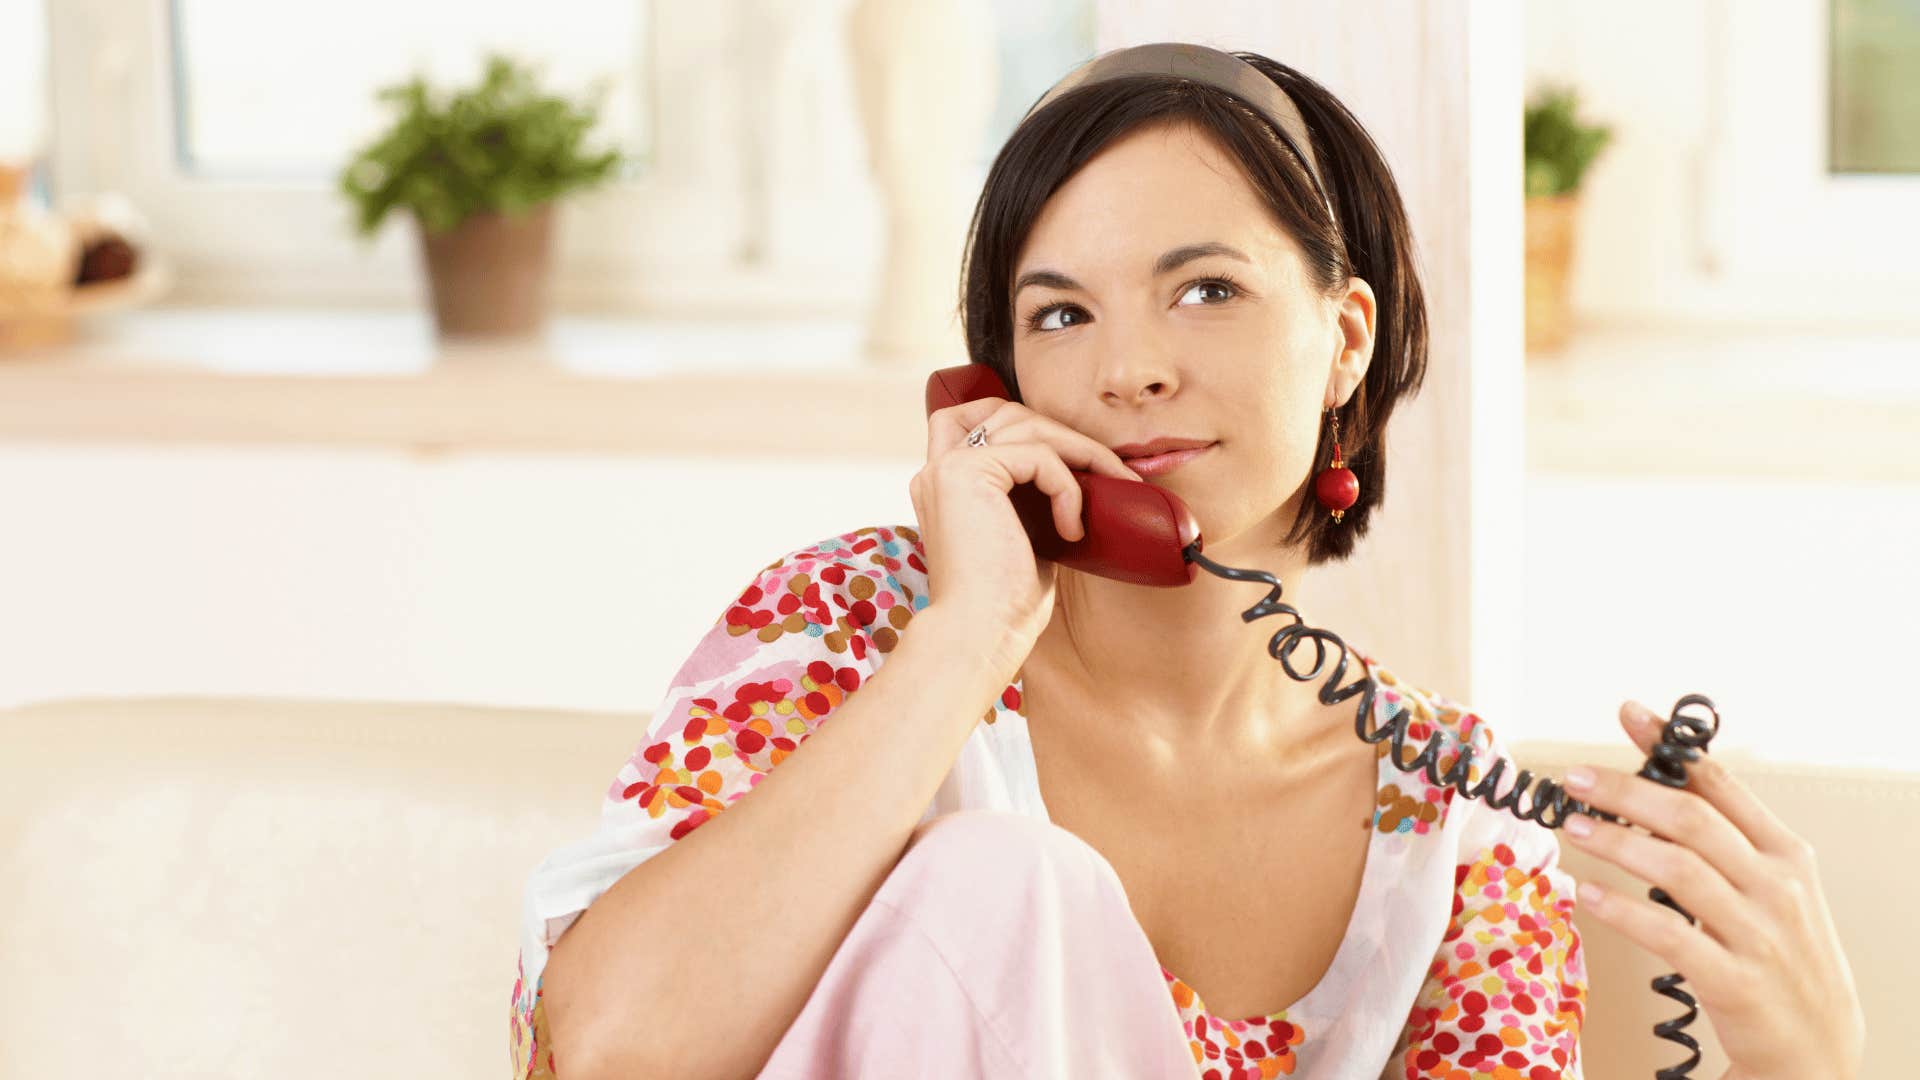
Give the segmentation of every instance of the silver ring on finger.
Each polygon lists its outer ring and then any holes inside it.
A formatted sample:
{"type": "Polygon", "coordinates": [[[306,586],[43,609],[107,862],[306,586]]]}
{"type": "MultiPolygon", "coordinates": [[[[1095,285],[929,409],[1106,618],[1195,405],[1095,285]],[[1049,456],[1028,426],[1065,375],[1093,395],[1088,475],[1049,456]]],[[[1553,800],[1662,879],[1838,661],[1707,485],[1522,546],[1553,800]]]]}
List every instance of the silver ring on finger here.
{"type": "Polygon", "coordinates": [[[983,446],[987,444],[987,431],[986,424],[982,423],[968,433],[965,440],[966,445],[972,447],[983,446]]]}

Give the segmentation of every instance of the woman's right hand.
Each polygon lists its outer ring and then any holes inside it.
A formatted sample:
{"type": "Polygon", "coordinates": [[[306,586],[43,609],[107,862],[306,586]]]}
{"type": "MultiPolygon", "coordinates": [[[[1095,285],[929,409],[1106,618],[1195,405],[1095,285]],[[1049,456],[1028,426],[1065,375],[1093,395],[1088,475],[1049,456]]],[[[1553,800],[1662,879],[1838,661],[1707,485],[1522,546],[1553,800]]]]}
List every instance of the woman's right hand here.
{"type": "Polygon", "coordinates": [[[930,414],[927,463],[911,480],[909,488],[928,562],[931,603],[979,622],[1007,663],[1021,663],[1052,616],[1056,564],[1037,556],[1008,495],[1017,484],[1033,482],[1049,499],[1057,532],[1069,542],[1083,537],[1082,490],[1070,471],[1090,472],[1137,481],[1143,480],[1104,444],[1025,406],[999,397],[985,397],[939,409],[930,414]],[[986,446],[966,446],[965,435],[984,422],[989,432],[986,446]]]}

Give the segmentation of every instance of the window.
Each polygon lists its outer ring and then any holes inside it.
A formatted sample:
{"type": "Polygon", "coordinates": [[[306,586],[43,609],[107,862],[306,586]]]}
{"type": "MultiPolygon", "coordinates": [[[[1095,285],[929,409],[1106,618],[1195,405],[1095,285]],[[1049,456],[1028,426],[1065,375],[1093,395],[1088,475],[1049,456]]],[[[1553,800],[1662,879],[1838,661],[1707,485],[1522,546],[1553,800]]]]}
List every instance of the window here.
{"type": "MultiPolygon", "coordinates": [[[[1839,8],[1893,7],[1885,0],[1856,4],[1843,0],[1787,0],[1761,5],[1714,0],[1707,25],[1708,127],[1696,224],[1708,272],[1703,293],[1688,306],[1733,317],[1849,327],[1913,328],[1920,317],[1911,300],[1920,280],[1910,253],[1920,241],[1920,173],[1845,166],[1834,158],[1836,145],[1880,161],[1894,147],[1874,128],[1834,125],[1845,117],[1830,102],[1855,101],[1910,133],[1920,121],[1920,104],[1900,96],[1913,75],[1885,79],[1854,59],[1868,54],[1848,46],[1849,18],[1839,8]]],[[[1916,10],[1912,0],[1899,0],[1906,11],[1916,10]]]]}
{"type": "Polygon", "coordinates": [[[1829,52],[1829,170],[1836,173],[1920,173],[1920,0],[1832,0],[1829,52]]]}
{"type": "Polygon", "coordinates": [[[476,4],[453,0],[332,0],[324,5],[286,6],[247,0],[171,0],[171,57],[177,166],[187,174],[207,178],[330,183],[343,160],[386,125],[390,111],[375,100],[375,90],[419,72],[437,87],[471,83],[480,73],[482,52],[498,48],[539,66],[545,86],[571,96],[584,96],[596,79],[607,79],[599,133],[635,155],[644,155],[649,141],[646,4],[626,0],[544,0],[537,4],[476,4]]]}
{"type": "MultiPolygon", "coordinates": [[[[527,5],[461,4],[453,0],[347,0],[301,9],[232,0],[79,0],[47,5],[54,124],[48,171],[61,195],[111,190],[126,194],[151,224],[156,255],[175,267],[179,301],[395,305],[425,301],[415,226],[401,214],[364,242],[351,228],[351,208],[333,182],[351,147],[389,117],[372,92],[420,70],[440,87],[467,80],[490,45],[509,44],[514,55],[541,65],[555,90],[582,89],[603,77],[611,81],[598,136],[651,159],[618,182],[569,198],[558,221],[555,299],[610,310],[668,309],[683,314],[720,306],[717,297],[798,296],[806,267],[742,261],[748,192],[743,161],[752,142],[744,102],[770,92],[750,63],[757,33],[805,33],[807,19],[756,21],[760,0],[709,0],[693,5],[620,0],[549,0],[527,5]]],[[[857,281],[815,277],[810,298],[828,311],[857,299],[857,281]]],[[[856,188],[819,215],[860,236],[856,188]]],[[[799,178],[778,193],[805,202],[822,186],[799,178]]]]}

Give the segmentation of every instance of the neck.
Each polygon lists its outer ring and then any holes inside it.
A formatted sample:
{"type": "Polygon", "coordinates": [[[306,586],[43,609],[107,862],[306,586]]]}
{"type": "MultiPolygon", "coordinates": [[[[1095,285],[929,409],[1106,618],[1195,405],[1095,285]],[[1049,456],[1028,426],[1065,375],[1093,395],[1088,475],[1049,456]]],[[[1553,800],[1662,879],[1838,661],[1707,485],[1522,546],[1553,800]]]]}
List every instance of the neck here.
{"type": "MultiPolygon", "coordinates": [[[[1059,567],[1054,612],[1028,660],[1048,687],[1050,702],[1072,702],[1071,708],[1047,710],[1055,722],[1096,726],[1084,734],[1096,743],[1125,746],[1167,765],[1206,760],[1270,759],[1282,749],[1307,761],[1349,735],[1339,718],[1351,716],[1351,703],[1329,708],[1316,697],[1339,655],[1330,647],[1320,677],[1297,682],[1267,650],[1271,637],[1293,621],[1284,612],[1247,622],[1239,614],[1265,597],[1271,586],[1263,582],[1226,580],[1202,569],[1191,585],[1171,589],[1132,585],[1059,567]]],[[[1227,566],[1267,571],[1283,583],[1279,601],[1297,609],[1308,627],[1327,626],[1302,601],[1305,554],[1279,545],[1273,533],[1262,528],[1207,548],[1206,557],[1227,566]]],[[[1292,657],[1296,670],[1312,670],[1317,650],[1314,641],[1303,641],[1292,657]]],[[[1342,686],[1360,676],[1358,661],[1350,656],[1342,686]]]]}

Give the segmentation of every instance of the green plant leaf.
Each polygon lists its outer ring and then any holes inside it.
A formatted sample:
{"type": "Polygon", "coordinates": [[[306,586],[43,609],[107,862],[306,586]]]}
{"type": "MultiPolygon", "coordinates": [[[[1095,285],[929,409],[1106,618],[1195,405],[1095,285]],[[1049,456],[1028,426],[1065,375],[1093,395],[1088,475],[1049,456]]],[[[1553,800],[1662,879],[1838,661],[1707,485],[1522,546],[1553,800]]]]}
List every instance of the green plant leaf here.
{"type": "Polygon", "coordinates": [[[589,149],[586,144],[611,83],[604,78],[595,81],[583,103],[543,92],[533,69],[497,52],[488,55],[479,84],[444,95],[437,94],[419,74],[376,90],[376,100],[392,110],[393,120],[386,130],[356,150],[337,176],[337,189],[353,204],[356,232],[370,237],[392,210],[412,211],[430,232],[444,232],[480,212],[521,213],[570,193],[595,187],[618,175],[628,160],[621,149],[589,149]]]}
{"type": "Polygon", "coordinates": [[[1536,92],[1526,107],[1524,117],[1525,192],[1527,196],[1558,195],[1577,191],[1592,163],[1611,141],[1613,133],[1609,125],[1584,123],[1578,116],[1578,94],[1571,86],[1549,85],[1536,92]]]}

